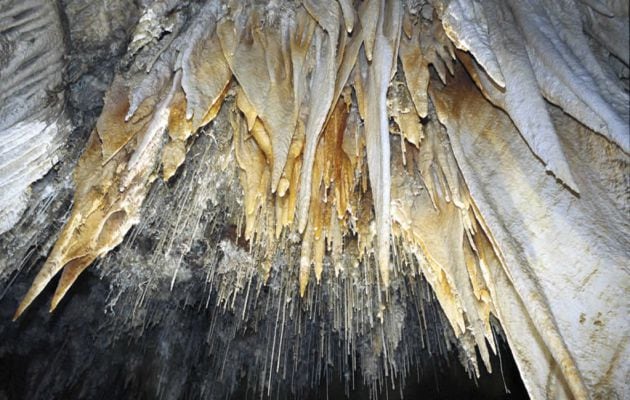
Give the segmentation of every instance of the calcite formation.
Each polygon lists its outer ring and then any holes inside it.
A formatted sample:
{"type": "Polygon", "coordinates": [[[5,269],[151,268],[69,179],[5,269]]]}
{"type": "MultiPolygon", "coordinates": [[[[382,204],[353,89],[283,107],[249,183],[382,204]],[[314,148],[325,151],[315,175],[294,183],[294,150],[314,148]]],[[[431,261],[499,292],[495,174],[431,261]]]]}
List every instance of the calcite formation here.
{"type": "Polygon", "coordinates": [[[62,28],[56,8],[50,1],[4,1],[0,10],[0,79],[2,90],[0,100],[0,233],[7,231],[17,222],[27,206],[29,195],[29,186],[46,174],[51,167],[58,162],[59,150],[70,130],[69,122],[63,110],[64,97],[62,79],[64,49],[62,28]]]}
{"type": "MultiPolygon", "coordinates": [[[[628,5],[617,1],[485,0],[274,2],[207,1],[202,4],[162,0],[148,3],[129,43],[127,55],[105,97],[103,109],[74,173],[75,190],[73,208],[47,259],[15,314],[17,319],[60,271],[61,275],[50,309],[54,310],[81,272],[120,244],[133,226],[144,219],[141,210],[156,179],[175,180],[182,165],[199,156],[188,153],[205,127],[218,125],[213,134],[229,140],[219,155],[226,165],[208,165],[219,174],[233,164],[242,190],[234,240],[247,242],[248,254],[238,256],[248,268],[221,264],[223,274],[233,268],[237,277],[218,288],[224,305],[248,293],[254,274],[264,283],[272,274],[286,276],[279,296],[297,295],[315,308],[319,286],[348,291],[343,304],[347,316],[359,310],[356,300],[375,305],[360,316],[367,325],[396,325],[394,297],[401,298],[401,283],[420,274],[429,283],[470,366],[479,375],[477,353],[488,369],[491,352],[496,352],[492,320],[503,328],[531,398],[614,398],[628,393],[627,265],[629,223],[627,167],[630,146],[627,47],[617,44],[628,40],[628,5]],[[276,255],[293,253],[288,265],[278,264],[276,255]]],[[[17,180],[21,191],[43,174],[36,171],[42,160],[31,151],[29,131],[53,143],[62,127],[35,117],[36,105],[28,105],[29,117],[0,118],[9,128],[1,130],[0,165],[16,165],[29,174],[17,180]]],[[[5,99],[13,85],[26,84],[4,52],[20,41],[0,38],[1,63],[5,99]]],[[[377,354],[396,347],[400,339],[389,326],[377,354]]],[[[338,325],[352,342],[366,329],[352,330],[351,316],[338,325]]],[[[10,198],[0,200],[0,215],[19,212],[10,198]]],[[[7,5],[2,13],[17,14],[19,5],[7,5]]],[[[3,219],[0,228],[8,229],[17,219],[3,219]]],[[[384,370],[397,368],[391,359],[384,370]]]]}

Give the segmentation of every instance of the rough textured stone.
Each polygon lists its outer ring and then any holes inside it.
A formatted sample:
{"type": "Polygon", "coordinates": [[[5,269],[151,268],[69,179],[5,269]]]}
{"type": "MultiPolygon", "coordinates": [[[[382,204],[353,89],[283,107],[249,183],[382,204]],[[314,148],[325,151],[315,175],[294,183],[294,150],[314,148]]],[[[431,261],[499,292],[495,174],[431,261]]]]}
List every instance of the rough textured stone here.
{"type": "Polygon", "coordinates": [[[627,277],[629,107],[627,51],[607,40],[627,41],[627,6],[615,1],[484,1],[466,0],[334,2],[327,8],[317,2],[159,1],[45,2],[4,2],[0,8],[0,190],[0,277],[3,314],[26,292],[14,316],[19,322],[0,325],[0,355],[11,365],[26,354],[34,361],[23,369],[28,388],[9,384],[8,397],[95,397],[105,382],[126,382],[115,396],[153,397],[298,396],[316,393],[337,374],[347,393],[357,378],[377,397],[390,383],[401,390],[412,372],[457,357],[470,376],[479,379],[495,364],[504,334],[531,398],[615,398],[628,393],[627,277]],[[41,313],[41,296],[57,273],[61,275],[51,302],[53,334],[44,341],[33,317],[41,313]],[[80,274],[89,267],[103,280],[83,301],[80,274]],[[96,340],[62,339],[64,330],[84,327],[96,340]],[[55,381],[58,362],[68,372],[55,381]],[[39,270],[27,292],[25,283],[39,270]]]}

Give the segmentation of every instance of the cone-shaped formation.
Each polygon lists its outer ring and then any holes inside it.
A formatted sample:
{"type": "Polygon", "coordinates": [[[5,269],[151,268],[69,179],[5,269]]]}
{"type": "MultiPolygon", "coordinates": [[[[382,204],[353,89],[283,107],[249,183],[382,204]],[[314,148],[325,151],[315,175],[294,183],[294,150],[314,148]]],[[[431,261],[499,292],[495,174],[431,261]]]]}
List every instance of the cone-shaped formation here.
{"type": "MultiPolygon", "coordinates": [[[[525,278],[513,277],[464,180],[448,139],[459,111],[451,109],[454,92],[438,88],[464,87],[467,93],[476,90],[466,72],[488,100],[506,112],[535,156],[559,180],[578,194],[581,188],[574,177],[545,98],[628,152],[628,95],[598,62],[581,30],[580,10],[593,11],[572,1],[491,1],[453,0],[446,5],[377,0],[341,1],[328,4],[308,0],[299,5],[266,5],[231,2],[225,8],[211,2],[185,24],[176,19],[171,40],[148,39],[147,31],[159,30],[160,19],[173,8],[157,1],[142,18],[128,52],[134,61],[129,70],[118,75],[106,97],[103,112],[75,172],[76,192],[72,212],[45,264],[16,312],[16,319],[59,271],[64,270],[50,309],[54,309],[80,273],[94,261],[116,247],[141,216],[139,210],[160,168],[165,181],[172,177],[184,161],[197,130],[211,122],[223,107],[233,133],[232,148],[243,190],[244,236],[256,249],[264,278],[269,276],[277,248],[291,238],[301,238],[298,281],[300,296],[305,296],[313,278],[320,285],[327,264],[338,274],[344,254],[350,252],[367,267],[383,291],[382,306],[386,307],[390,283],[397,275],[422,273],[432,287],[459,341],[477,370],[475,347],[489,367],[489,343],[493,344],[490,315],[509,322],[503,296],[534,303],[535,313],[522,310],[520,317],[542,323],[539,333],[553,362],[559,364],[570,391],[579,398],[587,395],[584,383],[544,301],[537,298],[525,278]],[[511,290],[500,296],[498,286],[511,290]]],[[[465,118],[475,118],[474,109],[465,118]]],[[[474,102],[486,102],[478,95],[474,102]]]]}

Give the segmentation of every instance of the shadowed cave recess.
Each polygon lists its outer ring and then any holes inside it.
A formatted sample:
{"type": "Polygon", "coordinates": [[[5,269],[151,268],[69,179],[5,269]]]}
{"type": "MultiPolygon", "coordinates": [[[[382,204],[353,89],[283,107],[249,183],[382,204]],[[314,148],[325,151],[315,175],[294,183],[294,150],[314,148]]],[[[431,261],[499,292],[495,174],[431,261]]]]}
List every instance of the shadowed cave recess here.
{"type": "Polygon", "coordinates": [[[0,399],[623,399],[630,393],[627,308],[630,237],[628,2],[621,0],[319,0],[287,1],[260,0],[0,0],[0,399]]]}

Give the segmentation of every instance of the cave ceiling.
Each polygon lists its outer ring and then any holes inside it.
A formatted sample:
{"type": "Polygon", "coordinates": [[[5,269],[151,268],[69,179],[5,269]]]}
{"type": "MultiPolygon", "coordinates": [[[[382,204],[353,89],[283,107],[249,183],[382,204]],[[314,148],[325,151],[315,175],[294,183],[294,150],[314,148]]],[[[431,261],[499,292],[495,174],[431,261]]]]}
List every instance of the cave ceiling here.
{"type": "MultiPolygon", "coordinates": [[[[95,2],[76,0],[4,0],[0,5],[0,273],[2,297],[16,312],[1,324],[16,324],[36,310],[80,301],[75,288],[87,268],[111,282],[102,316],[120,331],[168,322],[168,311],[150,305],[178,293],[179,307],[212,310],[206,342],[219,347],[261,329],[266,342],[250,361],[229,361],[232,383],[245,376],[255,392],[271,395],[278,382],[317,381],[326,365],[359,372],[376,397],[393,377],[409,375],[415,348],[441,355],[453,346],[472,379],[491,369],[501,339],[507,342],[530,398],[623,398],[629,394],[628,328],[629,250],[629,61],[628,2],[622,0],[212,1],[162,0],[95,2]],[[215,321],[225,328],[214,334],[215,321]]],[[[184,395],[158,391],[158,397],[177,398],[184,395]]]]}

